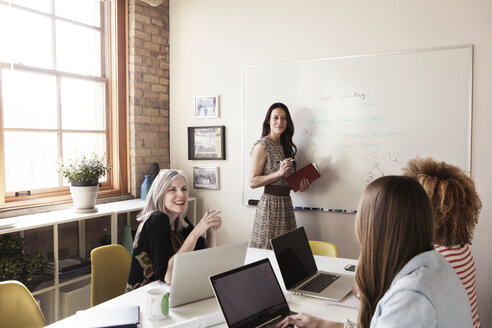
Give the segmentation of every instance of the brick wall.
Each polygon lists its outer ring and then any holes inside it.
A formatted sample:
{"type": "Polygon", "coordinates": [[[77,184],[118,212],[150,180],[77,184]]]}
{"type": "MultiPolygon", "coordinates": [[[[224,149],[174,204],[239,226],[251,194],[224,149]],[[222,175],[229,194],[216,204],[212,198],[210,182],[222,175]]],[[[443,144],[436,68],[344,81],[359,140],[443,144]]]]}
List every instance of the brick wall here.
{"type": "Polygon", "coordinates": [[[129,82],[129,131],[130,177],[131,193],[137,197],[140,197],[140,186],[152,163],[157,162],[161,168],[169,168],[170,159],[169,154],[169,0],[164,1],[160,6],[152,7],[141,1],[129,0],[128,40],[129,82]]]}

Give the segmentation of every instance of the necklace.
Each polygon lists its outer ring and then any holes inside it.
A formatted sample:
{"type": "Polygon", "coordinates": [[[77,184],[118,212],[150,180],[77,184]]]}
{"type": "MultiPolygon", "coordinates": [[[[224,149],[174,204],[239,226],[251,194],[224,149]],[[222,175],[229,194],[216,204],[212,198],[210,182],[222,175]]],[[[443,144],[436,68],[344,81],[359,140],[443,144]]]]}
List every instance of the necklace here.
{"type": "Polygon", "coordinates": [[[183,235],[182,230],[179,230],[178,232],[177,225],[175,225],[174,230],[171,230],[171,241],[174,252],[177,252],[181,247],[183,243],[183,235]]]}

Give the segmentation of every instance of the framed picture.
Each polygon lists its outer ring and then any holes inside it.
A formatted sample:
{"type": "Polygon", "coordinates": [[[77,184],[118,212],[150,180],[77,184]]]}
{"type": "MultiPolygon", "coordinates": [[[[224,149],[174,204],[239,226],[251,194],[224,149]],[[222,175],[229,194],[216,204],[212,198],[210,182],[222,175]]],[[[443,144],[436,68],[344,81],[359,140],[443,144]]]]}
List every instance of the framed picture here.
{"type": "Polygon", "coordinates": [[[195,189],[219,189],[219,178],[218,167],[193,167],[193,180],[195,189]]]}
{"type": "Polygon", "coordinates": [[[199,96],[194,98],[194,118],[215,118],[219,117],[219,95],[212,95],[210,96],[199,96]]]}
{"type": "Polygon", "coordinates": [[[188,127],[188,160],[225,160],[225,126],[204,126],[200,127],[188,127]]]}

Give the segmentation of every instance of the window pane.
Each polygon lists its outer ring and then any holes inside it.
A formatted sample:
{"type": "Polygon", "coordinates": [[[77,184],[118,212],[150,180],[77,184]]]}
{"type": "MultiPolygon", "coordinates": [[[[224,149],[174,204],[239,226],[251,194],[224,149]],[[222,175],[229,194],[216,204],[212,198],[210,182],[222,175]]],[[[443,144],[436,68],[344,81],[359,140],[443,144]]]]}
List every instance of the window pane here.
{"type": "Polygon", "coordinates": [[[6,131],[4,135],[5,137],[5,158],[6,180],[6,191],[9,192],[30,190],[44,188],[54,187],[58,186],[58,174],[56,171],[56,162],[58,157],[57,142],[57,133],[11,132],[6,131]]]}
{"type": "Polygon", "coordinates": [[[4,33],[3,31],[8,31],[10,25],[9,14],[9,8],[5,5],[0,4],[0,30],[1,31],[0,36],[0,44],[2,45],[0,48],[0,61],[7,62],[11,62],[12,54],[11,56],[12,50],[10,33],[4,33]]]}
{"type": "Polygon", "coordinates": [[[63,143],[63,158],[66,159],[72,158],[73,159],[83,155],[90,156],[95,152],[97,155],[101,156],[106,154],[106,138],[105,134],[81,133],[62,133],[63,143]]]}
{"type": "Polygon", "coordinates": [[[4,128],[57,128],[56,84],[56,79],[52,76],[18,71],[2,70],[3,81],[2,81],[4,120],[4,128]]]}
{"type": "MultiPolygon", "coordinates": [[[[83,155],[90,157],[94,152],[99,156],[106,155],[107,159],[106,149],[106,134],[78,133],[62,133],[63,143],[63,156],[64,160],[77,158],[83,155]]],[[[103,177],[99,179],[99,182],[103,182],[107,180],[107,177],[103,177]]],[[[65,185],[67,182],[65,180],[65,185]]]]}
{"type": "Polygon", "coordinates": [[[51,13],[51,8],[50,1],[52,0],[11,0],[11,4],[16,4],[22,6],[47,13],[51,13]]]}
{"type": "Polygon", "coordinates": [[[93,26],[100,27],[100,0],[86,0],[82,1],[64,0],[55,0],[55,11],[57,16],[65,18],[93,26]]]}
{"type": "Polygon", "coordinates": [[[100,32],[96,30],[57,20],[56,27],[57,49],[57,70],[70,72],[94,76],[101,76],[101,61],[100,32]]]}
{"type": "Polygon", "coordinates": [[[62,129],[100,130],[105,130],[104,84],[100,82],[88,81],[65,78],[61,78],[61,98],[62,120],[62,129]]]}
{"type": "Polygon", "coordinates": [[[10,31],[11,37],[9,45],[12,49],[13,62],[31,66],[35,66],[43,68],[52,68],[51,43],[51,22],[50,18],[21,10],[11,8],[7,19],[10,19],[9,28],[2,31],[2,35],[6,31],[10,31]]]}

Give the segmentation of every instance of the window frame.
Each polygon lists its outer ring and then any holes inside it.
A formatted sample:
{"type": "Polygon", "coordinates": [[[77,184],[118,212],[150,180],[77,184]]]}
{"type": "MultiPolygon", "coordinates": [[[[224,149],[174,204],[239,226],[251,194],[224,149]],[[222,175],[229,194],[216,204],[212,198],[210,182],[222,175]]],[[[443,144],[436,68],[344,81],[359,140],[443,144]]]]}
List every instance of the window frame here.
{"type": "MultiPolygon", "coordinates": [[[[0,63],[0,68],[12,68],[30,72],[54,75],[58,80],[65,77],[72,78],[78,78],[82,77],[86,80],[105,82],[105,92],[106,138],[107,160],[113,169],[107,174],[107,181],[101,184],[98,198],[112,196],[123,196],[129,194],[128,144],[127,81],[128,74],[127,51],[127,32],[128,4],[125,0],[107,1],[107,11],[103,11],[105,4],[101,1],[101,31],[101,66],[102,77],[91,77],[74,73],[61,72],[54,69],[45,69],[19,64],[0,63]],[[105,33],[104,28],[109,28],[109,33],[105,33]]],[[[5,180],[0,185],[0,212],[11,210],[71,202],[71,196],[68,186],[56,188],[37,189],[34,194],[16,196],[13,192],[5,193],[5,180]]],[[[4,129],[3,122],[2,96],[0,92],[0,176],[5,176],[4,139],[4,130],[40,131],[37,129],[4,129]]],[[[56,130],[60,133],[72,130],[62,130],[59,125],[56,130]]],[[[48,131],[53,131],[53,129],[41,129],[48,131]]],[[[63,180],[60,174],[59,179],[63,180]]],[[[0,74],[0,84],[2,75],[0,74]]]]}

